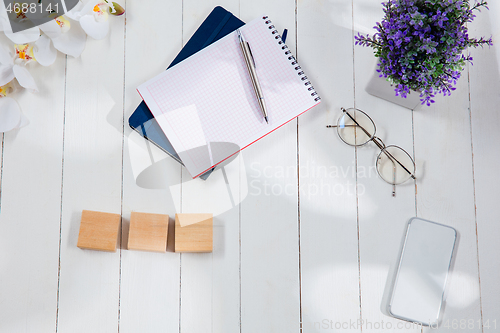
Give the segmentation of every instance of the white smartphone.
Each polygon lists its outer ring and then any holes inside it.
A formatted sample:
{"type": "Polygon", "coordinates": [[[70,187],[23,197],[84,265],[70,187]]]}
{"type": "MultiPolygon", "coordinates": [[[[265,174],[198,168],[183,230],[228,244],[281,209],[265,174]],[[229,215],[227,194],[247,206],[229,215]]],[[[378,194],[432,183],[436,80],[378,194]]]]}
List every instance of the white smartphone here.
{"type": "Polygon", "coordinates": [[[443,301],[444,292],[450,269],[457,236],[456,230],[452,227],[414,217],[409,220],[396,274],[388,307],[388,312],[396,318],[413,322],[426,326],[434,326],[438,324],[443,301]]]}

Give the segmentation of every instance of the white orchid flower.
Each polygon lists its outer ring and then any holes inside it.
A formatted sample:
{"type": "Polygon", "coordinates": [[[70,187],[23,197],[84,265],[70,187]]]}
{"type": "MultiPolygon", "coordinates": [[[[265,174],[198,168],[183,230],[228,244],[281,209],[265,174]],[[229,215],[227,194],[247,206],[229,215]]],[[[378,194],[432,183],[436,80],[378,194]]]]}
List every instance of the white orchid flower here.
{"type": "MultiPolygon", "coordinates": [[[[87,35],[78,24],[71,24],[69,20],[63,16],[56,17],[53,13],[54,19],[39,26],[33,27],[19,32],[13,33],[7,14],[4,8],[0,14],[0,29],[4,31],[5,35],[16,44],[34,43],[35,47],[35,52],[38,62],[44,66],[49,66],[55,61],[57,53],[56,50],[74,57],[78,57],[83,51],[85,47],[87,35]]],[[[20,20],[29,19],[29,12],[24,17],[20,17],[20,20]]],[[[22,12],[18,15],[23,15],[22,12]]]]}
{"type": "Polygon", "coordinates": [[[40,29],[45,33],[35,42],[35,57],[39,63],[45,66],[52,64],[56,57],[56,50],[68,55],[75,57],[80,56],[84,49],[86,44],[87,35],[77,22],[72,22],[64,16],[59,16],[50,21],[40,25],[40,29]]]}
{"type": "Polygon", "coordinates": [[[36,83],[32,76],[26,68],[26,64],[34,60],[33,47],[29,44],[15,44],[15,53],[14,57],[3,45],[0,45],[0,86],[4,86],[16,78],[21,86],[33,92],[37,92],[38,90],[36,83]]]}
{"type": "Polygon", "coordinates": [[[25,126],[29,123],[28,119],[22,113],[18,103],[12,98],[6,96],[11,93],[12,93],[14,89],[12,83],[5,84],[7,85],[0,86],[0,132],[5,132],[25,126]]]}
{"type": "Polygon", "coordinates": [[[88,36],[98,40],[106,37],[109,31],[108,13],[117,16],[121,15],[125,12],[121,6],[114,2],[110,2],[107,0],[92,0],[84,4],[80,2],[71,10],[66,15],[70,18],[79,21],[81,26],[88,36]]]}

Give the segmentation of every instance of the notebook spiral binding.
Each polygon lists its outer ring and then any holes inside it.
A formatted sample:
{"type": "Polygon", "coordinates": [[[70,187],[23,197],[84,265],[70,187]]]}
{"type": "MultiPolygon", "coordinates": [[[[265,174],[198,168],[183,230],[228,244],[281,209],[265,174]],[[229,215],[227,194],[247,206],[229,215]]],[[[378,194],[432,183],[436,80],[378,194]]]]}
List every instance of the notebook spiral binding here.
{"type": "Polygon", "coordinates": [[[263,16],[262,19],[265,20],[265,24],[267,24],[269,29],[272,29],[272,34],[275,35],[275,39],[278,40],[278,44],[281,45],[281,49],[285,51],[285,55],[287,55],[289,60],[291,61],[291,65],[295,65],[294,69],[298,72],[297,73],[301,78],[305,86],[309,86],[307,90],[311,92],[311,96],[314,97],[314,101],[318,101],[321,100],[311,83],[306,76],[302,70],[294,56],[291,53],[287,45],[281,40],[281,36],[279,35],[277,30],[276,30],[274,25],[272,25],[272,21],[268,19],[268,16],[263,16]]]}

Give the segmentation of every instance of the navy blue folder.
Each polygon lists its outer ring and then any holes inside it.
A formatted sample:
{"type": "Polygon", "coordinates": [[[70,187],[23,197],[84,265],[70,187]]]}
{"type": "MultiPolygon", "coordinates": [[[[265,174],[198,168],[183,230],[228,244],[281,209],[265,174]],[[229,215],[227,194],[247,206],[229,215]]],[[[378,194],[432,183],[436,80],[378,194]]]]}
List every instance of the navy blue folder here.
{"type": "MultiPolygon", "coordinates": [[[[245,24],[245,23],[223,8],[217,5],[193,35],[169,66],[168,68],[173,66],[214,42],[234,31],[245,24]]],[[[143,100],[128,120],[131,128],[135,130],[146,139],[153,143],[180,163],[182,162],[147,106],[143,100]]],[[[200,176],[204,181],[212,173],[213,169],[200,176]]]]}

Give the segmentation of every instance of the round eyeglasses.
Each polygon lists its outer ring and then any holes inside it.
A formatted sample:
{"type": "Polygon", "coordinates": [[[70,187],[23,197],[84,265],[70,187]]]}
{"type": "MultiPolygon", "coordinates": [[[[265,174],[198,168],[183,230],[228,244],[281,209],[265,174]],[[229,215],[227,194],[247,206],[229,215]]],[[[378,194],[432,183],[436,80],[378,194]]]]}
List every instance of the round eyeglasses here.
{"type": "Polygon", "coordinates": [[[327,128],[336,128],[339,138],[345,143],[352,146],[361,146],[366,144],[371,141],[381,150],[376,159],[376,168],[377,172],[382,179],[393,186],[393,191],[392,195],[395,196],[395,185],[403,183],[411,178],[416,179],[414,175],[415,171],[415,163],[411,156],[401,147],[393,145],[386,146],[380,138],[375,135],[376,131],[376,127],[372,119],[364,112],[358,109],[352,108],[347,109],[341,108],[342,114],[339,118],[336,125],[328,125],[327,128]]]}

